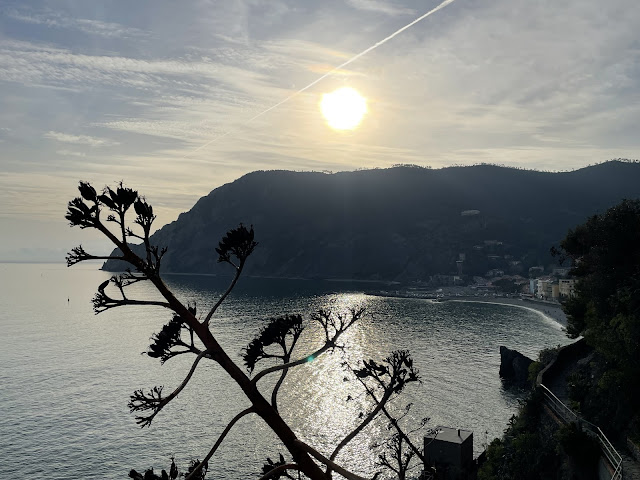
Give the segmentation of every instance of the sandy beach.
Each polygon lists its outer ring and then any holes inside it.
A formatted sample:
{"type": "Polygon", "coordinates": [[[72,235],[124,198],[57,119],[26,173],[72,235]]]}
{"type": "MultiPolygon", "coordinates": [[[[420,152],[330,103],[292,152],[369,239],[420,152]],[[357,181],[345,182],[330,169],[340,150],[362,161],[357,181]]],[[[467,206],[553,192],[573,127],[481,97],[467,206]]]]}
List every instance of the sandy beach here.
{"type": "Polygon", "coordinates": [[[567,325],[567,319],[559,304],[552,302],[548,302],[539,300],[529,299],[497,297],[486,297],[464,296],[463,297],[445,298],[439,299],[439,301],[469,302],[511,305],[523,308],[533,309],[540,312],[552,319],[564,327],[567,325]]]}

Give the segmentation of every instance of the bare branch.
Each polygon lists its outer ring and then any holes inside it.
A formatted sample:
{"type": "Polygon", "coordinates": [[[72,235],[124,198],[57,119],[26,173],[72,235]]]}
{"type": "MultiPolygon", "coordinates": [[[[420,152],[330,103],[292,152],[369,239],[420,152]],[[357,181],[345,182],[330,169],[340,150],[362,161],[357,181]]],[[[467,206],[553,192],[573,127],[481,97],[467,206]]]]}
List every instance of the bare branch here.
{"type": "MultiPolygon", "coordinates": [[[[422,463],[425,463],[425,457],[422,451],[418,448],[415,445],[410,439],[408,435],[400,426],[398,420],[393,417],[388,411],[383,404],[382,410],[383,414],[388,418],[391,424],[396,430],[398,436],[407,443],[413,453],[419,458],[422,463]]],[[[420,428],[424,427],[428,419],[423,419],[421,423],[420,428]]],[[[417,428],[412,431],[420,430],[417,428]]],[[[374,399],[375,402],[375,396],[374,399]]]]}
{"type": "Polygon", "coordinates": [[[171,305],[167,302],[155,301],[120,299],[114,299],[110,297],[103,291],[99,291],[92,300],[95,314],[101,313],[109,309],[122,306],[159,306],[171,309],[171,305]]]}
{"type": "Polygon", "coordinates": [[[125,288],[135,283],[142,281],[148,281],[149,277],[143,273],[132,273],[130,269],[127,269],[125,273],[112,277],[112,282],[119,287],[125,288]]]}
{"type": "Polygon", "coordinates": [[[330,311],[321,310],[313,317],[323,328],[325,335],[325,344],[313,353],[295,361],[273,366],[265,369],[256,374],[252,380],[252,384],[256,384],[260,379],[266,375],[277,371],[284,370],[313,361],[316,358],[327,351],[339,348],[337,342],[340,336],[360,319],[365,310],[361,309],[351,309],[351,319],[346,319],[339,314],[334,318],[330,311]]]}
{"type": "Polygon", "coordinates": [[[161,397],[162,387],[156,390],[158,387],[153,388],[151,397],[145,395],[141,389],[134,392],[128,405],[131,411],[142,411],[152,409],[154,410],[153,414],[145,417],[141,416],[136,418],[136,423],[141,424],[141,427],[150,426],[155,416],[183,390],[188,383],[201,359],[206,356],[207,352],[203,351],[198,355],[184,380],[171,394],[166,397],[161,397]]]}
{"type": "MultiPolygon", "coordinates": [[[[385,407],[394,394],[398,394],[402,391],[407,383],[419,381],[418,372],[414,367],[408,351],[404,350],[395,351],[380,364],[373,360],[363,361],[363,367],[357,369],[345,364],[363,386],[368,395],[372,398],[376,406],[357,427],[344,438],[335,449],[330,458],[335,459],[340,450],[361,432],[363,428],[373,420],[378,413],[385,411],[385,407]],[[367,384],[367,380],[372,380],[376,386],[381,389],[383,393],[382,397],[378,400],[372,387],[367,384]]],[[[410,443],[408,438],[402,431],[401,435],[410,443]]],[[[401,431],[396,421],[396,428],[401,431]]],[[[387,412],[388,418],[393,419],[387,412]]]]}
{"type": "Polygon", "coordinates": [[[288,369],[296,366],[311,362],[320,355],[330,349],[336,347],[330,344],[326,344],[311,354],[307,356],[294,361],[279,365],[272,366],[265,369],[256,374],[251,381],[255,384],[263,377],[268,374],[282,370],[288,369]]]}
{"type": "Polygon", "coordinates": [[[206,317],[203,323],[207,328],[211,319],[219,307],[231,292],[235,286],[242,272],[242,267],[236,267],[236,272],[232,281],[225,292],[223,294],[218,300],[215,305],[211,308],[206,317]]]}
{"type": "MultiPolygon", "coordinates": [[[[131,412],[137,411],[156,410],[163,400],[162,395],[163,386],[155,386],[146,394],[143,389],[136,390],[131,396],[128,405],[131,412]]],[[[146,417],[142,416],[136,417],[136,423],[141,424],[141,427],[149,426],[154,417],[157,412],[155,412],[151,415],[146,417]]]]}
{"type": "Polygon", "coordinates": [[[373,410],[366,416],[362,422],[358,425],[339,443],[331,454],[330,459],[334,460],[342,448],[343,448],[365,428],[378,414],[384,406],[384,404],[391,398],[393,391],[387,391],[373,410]]]}
{"type": "Polygon", "coordinates": [[[372,479],[368,479],[364,477],[359,476],[347,470],[326,457],[312,447],[305,443],[297,439],[293,442],[299,447],[324,464],[332,470],[336,472],[349,480],[374,480],[380,475],[377,472],[372,479]]]}
{"type": "Polygon", "coordinates": [[[271,470],[257,480],[266,480],[274,476],[285,472],[288,470],[296,470],[300,471],[300,467],[294,463],[285,463],[287,464],[280,465],[271,470]]]}
{"type": "Polygon", "coordinates": [[[236,273],[231,283],[225,292],[211,309],[203,322],[204,326],[207,327],[214,313],[220,305],[234,288],[243,269],[246,260],[258,244],[254,240],[254,231],[252,226],[248,229],[241,223],[237,228],[229,230],[220,242],[218,248],[215,249],[219,256],[218,261],[228,263],[236,269],[236,273]],[[231,260],[232,256],[237,259],[237,264],[231,260]]]}
{"type": "Polygon", "coordinates": [[[97,256],[87,253],[81,245],[77,246],[79,247],[75,247],[66,255],[65,259],[68,267],[83,261],[90,260],[121,260],[126,261],[124,257],[112,256],[97,256]]]}
{"type": "Polygon", "coordinates": [[[209,452],[205,457],[185,479],[185,480],[189,480],[197,474],[204,465],[208,463],[208,462],[220,445],[233,426],[242,418],[248,414],[254,412],[254,408],[250,407],[242,411],[235,416],[229,423],[219,437],[209,452]]]}

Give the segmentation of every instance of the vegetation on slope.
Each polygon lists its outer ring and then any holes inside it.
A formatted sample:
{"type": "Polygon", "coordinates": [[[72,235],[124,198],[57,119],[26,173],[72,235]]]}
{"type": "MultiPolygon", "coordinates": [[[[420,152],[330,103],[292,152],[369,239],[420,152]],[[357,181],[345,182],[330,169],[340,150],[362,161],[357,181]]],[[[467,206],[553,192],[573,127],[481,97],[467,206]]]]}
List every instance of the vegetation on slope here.
{"type": "MultiPolygon", "coordinates": [[[[636,441],[640,438],[640,386],[637,381],[640,372],[640,200],[625,200],[600,215],[596,215],[569,232],[554,254],[572,262],[571,274],[577,279],[576,295],[563,306],[568,317],[568,335],[574,338],[582,335],[594,351],[587,362],[580,362],[575,371],[567,380],[573,408],[615,437],[629,436],[636,441]]],[[[479,480],[519,478],[535,479],[550,478],[590,478],[596,470],[594,462],[599,457],[597,444],[573,424],[561,428],[556,433],[540,415],[540,401],[535,393],[523,406],[518,415],[512,418],[503,438],[494,440],[487,450],[487,460],[479,472],[479,480]]],[[[553,355],[551,351],[542,351],[539,360],[530,367],[533,378],[553,355]]]]}
{"type": "Polygon", "coordinates": [[[574,338],[581,336],[595,349],[596,354],[589,363],[582,365],[571,379],[570,391],[577,405],[586,417],[615,433],[628,433],[635,437],[640,436],[640,385],[637,380],[640,376],[640,200],[624,200],[623,202],[570,231],[557,253],[573,262],[572,274],[578,279],[575,296],[564,306],[568,319],[568,334],[574,338]]]}
{"type": "MultiPolygon", "coordinates": [[[[558,173],[530,171],[487,165],[430,169],[406,166],[387,169],[335,173],[275,171],[255,172],[214,190],[176,220],[153,234],[152,242],[169,246],[162,268],[168,272],[212,273],[216,260],[210,246],[212,238],[218,238],[240,221],[261,231],[260,247],[246,273],[250,275],[309,278],[351,278],[373,280],[426,280],[433,274],[456,274],[460,252],[464,254],[463,274],[484,275],[488,269],[497,268],[514,273],[524,273],[529,266],[551,263],[548,246],[560,242],[570,226],[583,222],[592,212],[603,211],[627,196],[640,196],[640,164],[611,162],[575,171],[558,173]]],[[[105,269],[118,270],[118,265],[108,261],[105,269]]]]}

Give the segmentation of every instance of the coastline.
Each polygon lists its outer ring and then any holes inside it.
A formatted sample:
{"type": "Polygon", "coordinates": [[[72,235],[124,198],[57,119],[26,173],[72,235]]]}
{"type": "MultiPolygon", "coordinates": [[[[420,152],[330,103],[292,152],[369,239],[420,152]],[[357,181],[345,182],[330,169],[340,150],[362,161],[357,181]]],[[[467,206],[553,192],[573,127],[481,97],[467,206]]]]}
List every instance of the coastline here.
{"type": "Polygon", "coordinates": [[[556,303],[542,301],[530,299],[495,297],[485,297],[463,296],[464,297],[444,298],[437,299],[440,302],[462,302],[485,303],[508,305],[534,310],[546,316],[566,328],[567,324],[567,318],[560,305],[556,303]]]}

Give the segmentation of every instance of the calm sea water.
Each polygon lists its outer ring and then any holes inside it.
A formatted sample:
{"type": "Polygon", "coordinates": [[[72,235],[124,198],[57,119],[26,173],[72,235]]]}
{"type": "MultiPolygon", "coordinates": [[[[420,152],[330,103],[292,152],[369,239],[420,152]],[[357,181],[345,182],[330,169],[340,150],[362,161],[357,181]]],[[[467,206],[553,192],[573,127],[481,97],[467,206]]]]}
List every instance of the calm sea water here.
{"type": "MultiPolygon", "coordinates": [[[[62,265],[0,264],[0,327],[3,339],[0,357],[0,463],[4,478],[45,478],[49,480],[85,478],[125,479],[130,468],[167,468],[173,455],[181,466],[196,456],[202,459],[228,421],[248,404],[237,388],[214,363],[202,363],[188,387],[156,419],[150,428],[140,429],[125,405],[134,389],[163,385],[169,391],[181,382],[193,359],[179,357],[161,366],[158,361],[141,354],[149,345],[149,337],[171,318],[168,312],[155,308],[122,308],[94,316],[90,302],[97,286],[110,276],[95,265],[79,265],[69,270],[62,265]]],[[[217,337],[235,359],[269,316],[291,313],[307,314],[323,307],[339,311],[361,304],[372,314],[346,335],[347,359],[353,362],[363,358],[381,359],[394,349],[410,349],[424,382],[408,389],[395,408],[413,402],[411,421],[428,415],[431,426],[444,425],[474,430],[475,450],[479,451],[485,441],[501,435],[522,394],[504,388],[498,376],[500,344],[512,347],[534,358],[541,348],[568,343],[558,323],[535,312],[515,307],[472,303],[436,303],[415,299],[384,298],[369,294],[376,286],[307,281],[244,279],[211,325],[217,337]]],[[[342,355],[337,352],[295,369],[284,384],[279,402],[281,411],[301,437],[326,453],[351,427],[366,403],[353,382],[343,382],[342,355]],[[345,402],[347,395],[354,395],[355,401],[345,402]]],[[[255,417],[245,417],[234,429],[212,461],[211,479],[255,479],[264,459],[282,452],[273,434],[255,417]]],[[[227,284],[216,277],[167,275],[166,280],[183,301],[196,302],[203,313],[227,284]]],[[[374,439],[387,432],[383,423],[369,428],[338,456],[340,461],[359,473],[371,473],[376,455],[370,447],[374,439]]],[[[300,351],[312,349],[321,339],[312,328],[300,351]]],[[[143,286],[137,287],[139,297],[154,298],[154,292],[143,286]]]]}

